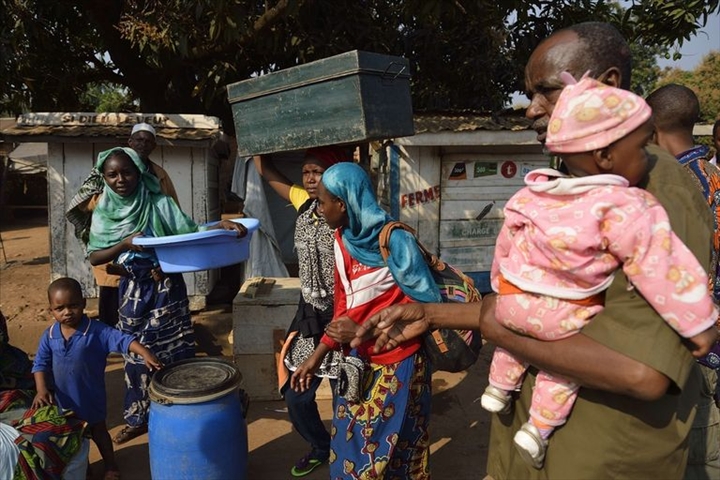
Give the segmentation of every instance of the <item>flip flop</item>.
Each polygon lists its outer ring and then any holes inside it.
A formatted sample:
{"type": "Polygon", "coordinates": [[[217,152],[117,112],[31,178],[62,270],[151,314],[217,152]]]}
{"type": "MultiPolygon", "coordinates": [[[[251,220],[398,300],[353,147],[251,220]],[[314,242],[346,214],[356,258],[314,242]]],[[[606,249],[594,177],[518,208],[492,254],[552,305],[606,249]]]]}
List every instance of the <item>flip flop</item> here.
{"type": "Polygon", "coordinates": [[[301,477],[309,474],[313,471],[318,467],[327,461],[327,459],[323,460],[317,458],[313,458],[311,452],[297,461],[295,465],[291,469],[291,475],[294,477],[301,477]]]}
{"type": "Polygon", "coordinates": [[[148,429],[147,425],[144,425],[135,427],[127,425],[113,438],[113,442],[117,444],[121,444],[133,439],[143,434],[147,433],[148,429]]]}

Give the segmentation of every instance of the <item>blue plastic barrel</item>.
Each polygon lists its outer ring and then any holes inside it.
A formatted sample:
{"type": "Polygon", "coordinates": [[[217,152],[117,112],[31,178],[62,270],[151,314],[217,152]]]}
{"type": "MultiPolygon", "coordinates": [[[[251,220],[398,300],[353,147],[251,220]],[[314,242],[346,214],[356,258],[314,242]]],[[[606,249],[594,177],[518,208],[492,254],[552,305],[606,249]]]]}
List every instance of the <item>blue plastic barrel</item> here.
{"type": "Polygon", "coordinates": [[[152,379],[149,390],[151,402],[149,416],[149,451],[152,480],[245,480],[247,472],[247,431],[239,391],[241,376],[239,370],[229,362],[214,358],[194,358],[174,363],[157,372],[152,379]]]}

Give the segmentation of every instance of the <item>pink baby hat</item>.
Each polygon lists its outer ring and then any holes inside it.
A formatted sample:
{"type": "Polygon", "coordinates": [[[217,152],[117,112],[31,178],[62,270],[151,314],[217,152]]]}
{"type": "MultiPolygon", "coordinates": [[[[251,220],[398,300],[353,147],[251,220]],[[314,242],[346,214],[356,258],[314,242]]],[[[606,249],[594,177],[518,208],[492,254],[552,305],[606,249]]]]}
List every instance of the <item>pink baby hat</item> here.
{"type": "Polygon", "coordinates": [[[629,91],[609,86],[589,77],[587,72],[578,83],[567,71],[560,74],[566,85],[559,97],[549,122],[546,139],[546,147],[553,153],[574,153],[587,152],[606,147],[639,127],[650,118],[652,111],[644,99],[629,91]]]}

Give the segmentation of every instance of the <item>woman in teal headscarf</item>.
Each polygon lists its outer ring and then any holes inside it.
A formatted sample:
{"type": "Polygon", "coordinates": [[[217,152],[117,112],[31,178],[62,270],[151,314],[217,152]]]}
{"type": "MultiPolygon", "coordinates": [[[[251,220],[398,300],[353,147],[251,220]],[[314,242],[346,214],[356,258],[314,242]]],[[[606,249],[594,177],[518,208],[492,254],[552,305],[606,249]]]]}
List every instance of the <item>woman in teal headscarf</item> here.
{"type": "MultiPolygon", "coordinates": [[[[292,388],[302,391],[327,351],[340,348],[354,337],[354,329],[373,314],[390,305],[414,302],[441,302],[440,294],[414,237],[407,230],[394,230],[390,237],[390,254],[386,264],[380,252],[379,233],[391,219],[378,205],[369,177],[359,165],[342,162],[329,168],[324,173],[318,190],[319,208],[329,226],[336,228],[335,248],[336,270],[334,319],[312,357],[292,374],[292,388]]],[[[374,340],[370,340],[348,354],[362,358],[367,365],[359,401],[352,401],[339,396],[335,401],[330,456],[330,478],[400,478],[429,479],[429,440],[428,429],[431,395],[431,370],[418,338],[381,352],[373,353],[374,340]]]]}
{"type": "MultiPolygon", "coordinates": [[[[198,231],[198,225],[181,211],[173,199],[161,193],[158,179],[152,175],[134,150],[124,146],[100,152],[95,168],[103,175],[105,186],[93,213],[88,246],[90,264],[97,265],[115,261],[115,267],[122,275],[119,290],[121,298],[117,328],[135,336],[137,340],[148,347],[165,364],[193,357],[195,353],[194,338],[185,283],[181,273],[163,273],[152,249],[144,249],[131,242],[137,236],[164,236],[198,231]]],[[[126,392],[124,410],[126,425],[113,440],[117,443],[123,443],[147,431],[149,404],[148,390],[151,374],[141,357],[129,353],[125,355],[125,368],[126,392]]],[[[246,234],[246,229],[239,224],[225,220],[213,227],[236,230],[241,237],[246,234]]]]}

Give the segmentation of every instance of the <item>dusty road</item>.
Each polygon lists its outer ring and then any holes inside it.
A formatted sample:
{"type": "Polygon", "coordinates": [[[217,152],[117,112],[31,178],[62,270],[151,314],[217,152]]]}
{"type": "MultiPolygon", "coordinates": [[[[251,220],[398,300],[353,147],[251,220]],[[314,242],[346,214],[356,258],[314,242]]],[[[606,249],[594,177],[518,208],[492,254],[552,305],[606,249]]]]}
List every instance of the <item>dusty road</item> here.
{"type": "MultiPolygon", "coordinates": [[[[476,401],[485,385],[490,352],[486,351],[480,361],[469,371],[458,374],[436,373],[433,379],[433,407],[431,423],[432,452],[431,461],[434,478],[458,480],[480,479],[484,477],[488,440],[489,416],[476,401]]],[[[0,232],[7,262],[0,251],[0,308],[8,319],[11,342],[32,354],[43,330],[50,324],[45,310],[47,300],[45,290],[49,280],[49,251],[47,221],[43,218],[31,218],[0,225],[0,232]]],[[[282,402],[252,402],[248,417],[248,480],[280,480],[292,478],[288,470],[296,460],[306,453],[307,446],[297,433],[293,432],[282,402]]],[[[115,449],[123,480],[150,480],[150,474],[147,435],[143,435],[115,449]]],[[[113,436],[122,426],[122,400],[124,389],[121,358],[111,356],[106,373],[108,393],[108,425],[113,436]]],[[[229,328],[232,322],[230,313],[220,311],[216,312],[198,312],[194,317],[195,321],[209,322],[229,328]]],[[[91,468],[95,478],[102,478],[102,462],[93,444],[91,451],[91,468]]],[[[321,413],[328,426],[331,416],[330,401],[320,401],[321,413]]],[[[328,468],[324,466],[304,478],[311,480],[328,478],[328,468]]],[[[201,344],[199,351],[218,351],[201,344]]]]}

